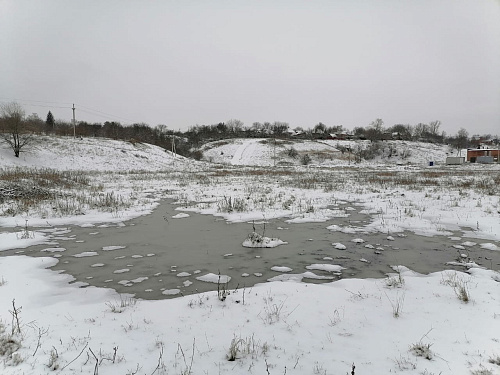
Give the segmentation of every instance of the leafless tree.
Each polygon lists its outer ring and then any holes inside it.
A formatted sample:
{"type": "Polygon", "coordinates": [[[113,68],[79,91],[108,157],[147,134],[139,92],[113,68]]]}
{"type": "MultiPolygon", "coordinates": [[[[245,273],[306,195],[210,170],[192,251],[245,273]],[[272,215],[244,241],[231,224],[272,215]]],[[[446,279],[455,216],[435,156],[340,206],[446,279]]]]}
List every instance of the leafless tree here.
{"type": "Polygon", "coordinates": [[[241,120],[235,119],[231,119],[227,121],[226,121],[225,125],[227,126],[227,130],[234,133],[240,132],[243,130],[243,126],[244,124],[241,120]]]}
{"type": "Polygon", "coordinates": [[[0,127],[1,139],[11,147],[16,157],[19,157],[20,152],[26,147],[30,145],[34,140],[32,131],[29,127],[29,122],[25,121],[25,112],[21,105],[15,102],[7,103],[0,106],[0,127]]]}
{"type": "Polygon", "coordinates": [[[461,150],[467,147],[469,139],[469,135],[466,129],[462,128],[460,128],[453,142],[454,145],[460,153],[459,155],[461,156],[461,150]]]}
{"type": "Polygon", "coordinates": [[[369,126],[365,131],[365,134],[366,138],[373,142],[381,140],[382,138],[383,133],[384,129],[383,127],[384,123],[382,119],[378,118],[377,119],[371,122],[369,126]]]}
{"type": "Polygon", "coordinates": [[[320,122],[314,126],[313,131],[314,133],[321,134],[325,133],[327,129],[327,126],[321,122],[320,122]]]}
{"type": "Polygon", "coordinates": [[[439,131],[439,126],[440,128],[441,122],[438,120],[437,120],[429,123],[429,132],[433,135],[438,135],[439,131]]]}
{"type": "Polygon", "coordinates": [[[414,130],[413,135],[414,133],[415,140],[420,140],[418,139],[425,136],[425,134],[429,132],[429,128],[428,124],[422,123],[418,123],[418,124],[414,126],[414,130]]]}
{"type": "Polygon", "coordinates": [[[383,127],[384,123],[382,119],[378,118],[377,119],[373,121],[370,123],[370,127],[374,129],[375,131],[379,133],[383,132],[383,127]]]}

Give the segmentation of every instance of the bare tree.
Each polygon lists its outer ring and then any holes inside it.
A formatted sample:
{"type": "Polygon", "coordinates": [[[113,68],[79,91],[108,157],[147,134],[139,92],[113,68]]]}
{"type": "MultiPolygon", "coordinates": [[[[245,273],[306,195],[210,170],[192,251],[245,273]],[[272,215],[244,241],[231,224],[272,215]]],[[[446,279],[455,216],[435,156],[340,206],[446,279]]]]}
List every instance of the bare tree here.
{"type": "Polygon", "coordinates": [[[437,120],[429,123],[429,131],[432,135],[437,136],[439,132],[439,128],[441,124],[442,123],[438,120],[437,120]]]}
{"type": "Polygon", "coordinates": [[[398,133],[398,134],[397,138],[403,140],[411,140],[413,128],[408,124],[395,124],[395,125],[388,129],[391,133],[398,133]]]}
{"type": "Polygon", "coordinates": [[[243,128],[244,123],[240,120],[236,119],[231,119],[227,121],[226,121],[225,125],[226,125],[228,131],[235,133],[241,132],[243,128]]]}
{"type": "Polygon", "coordinates": [[[375,131],[379,133],[383,132],[383,127],[384,123],[382,119],[378,118],[377,119],[373,121],[370,123],[370,127],[372,127],[375,131]]]}
{"type": "Polygon", "coordinates": [[[384,123],[382,119],[378,118],[377,119],[371,122],[369,126],[366,130],[365,133],[366,138],[373,142],[381,140],[382,138],[384,128],[383,127],[384,123]]]}
{"type": "Polygon", "coordinates": [[[0,111],[1,115],[0,120],[1,123],[0,130],[2,140],[10,146],[14,152],[15,156],[19,157],[20,152],[27,146],[31,144],[33,140],[33,134],[30,130],[28,124],[25,120],[25,111],[19,104],[15,102],[0,105],[0,111]]]}
{"type": "Polygon", "coordinates": [[[327,128],[327,126],[321,122],[320,122],[314,126],[313,131],[314,133],[318,134],[322,134],[326,132],[327,128]]]}
{"type": "Polygon", "coordinates": [[[462,149],[466,148],[468,144],[469,140],[469,135],[466,129],[462,128],[460,128],[453,142],[454,146],[458,149],[460,157],[462,149]]]}
{"type": "Polygon", "coordinates": [[[287,132],[289,128],[289,124],[286,122],[275,121],[272,125],[272,133],[276,135],[282,135],[287,132]]]}
{"type": "Polygon", "coordinates": [[[429,132],[429,128],[428,124],[422,123],[418,123],[418,124],[414,126],[414,132],[413,132],[415,140],[419,140],[420,138],[425,136],[425,134],[429,132]]]}

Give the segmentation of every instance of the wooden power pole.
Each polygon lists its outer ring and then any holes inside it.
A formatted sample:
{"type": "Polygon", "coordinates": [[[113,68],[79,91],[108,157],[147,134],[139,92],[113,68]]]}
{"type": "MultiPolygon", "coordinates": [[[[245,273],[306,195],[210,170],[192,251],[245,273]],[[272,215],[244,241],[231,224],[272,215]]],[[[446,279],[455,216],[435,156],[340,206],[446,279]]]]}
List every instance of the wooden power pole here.
{"type": "Polygon", "coordinates": [[[73,126],[74,134],[74,138],[76,138],[76,128],[75,111],[75,106],[73,102],[72,112],[73,110],[73,126]]]}

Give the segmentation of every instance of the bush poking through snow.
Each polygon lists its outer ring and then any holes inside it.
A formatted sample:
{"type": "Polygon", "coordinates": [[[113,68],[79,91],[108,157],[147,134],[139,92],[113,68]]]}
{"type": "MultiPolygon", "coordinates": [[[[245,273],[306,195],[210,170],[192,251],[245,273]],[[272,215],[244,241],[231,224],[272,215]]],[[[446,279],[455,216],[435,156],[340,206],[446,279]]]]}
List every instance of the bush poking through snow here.
{"type": "Polygon", "coordinates": [[[417,364],[415,362],[411,361],[410,357],[406,357],[400,356],[399,358],[395,360],[395,362],[399,370],[408,370],[415,369],[417,368],[417,364]]]}
{"type": "Polygon", "coordinates": [[[309,154],[304,154],[300,159],[301,164],[303,165],[307,165],[311,163],[312,161],[312,160],[309,154]]]}
{"type": "Polygon", "coordinates": [[[288,156],[294,159],[296,159],[298,155],[298,151],[295,148],[291,147],[287,152],[288,156]]]}
{"type": "Polygon", "coordinates": [[[282,244],[286,244],[287,243],[277,238],[272,238],[266,237],[255,232],[252,232],[242,244],[242,246],[252,248],[271,248],[276,247],[282,244]]]}
{"type": "Polygon", "coordinates": [[[490,363],[500,366],[500,357],[499,355],[495,355],[497,356],[490,357],[488,361],[490,363]]]}
{"type": "Polygon", "coordinates": [[[494,374],[491,370],[484,367],[485,366],[480,365],[480,369],[476,370],[472,370],[471,373],[473,375],[494,375],[494,374]]]}
{"type": "Polygon", "coordinates": [[[54,346],[51,350],[49,360],[47,367],[51,370],[54,371],[58,369],[59,368],[59,364],[58,362],[59,356],[57,351],[55,347],[54,346]]]}
{"type": "Polygon", "coordinates": [[[24,360],[17,351],[21,348],[21,344],[23,337],[21,330],[20,317],[21,307],[17,308],[15,305],[15,300],[12,300],[13,309],[9,311],[12,316],[12,322],[10,332],[7,332],[6,326],[0,320],[0,357],[7,357],[4,361],[5,364],[11,366],[16,366],[24,360]]]}
{"type": "Polygon", "coordinates": [[[228,197],[224,196],[221,200],[217,202],[217,208],[218,212],[230,213],[235,212],[244,212],[248,210],[248,206],[246,200],[243,198],[233,198],[230,196],[228,197]]]}
{"type": "Polygon", "coordinates": [[[233,338],[231,342],[227,356],[227,360],[230,361],[235,361],[238,357],[238,355],[240,351],[240,344],[241,346],[243,340],[240,338],[233,337],[233,338]]]}
{"type": "Polygon", "coordinates": [[[21,347],[21,339],[20,335],[14,334],[14,332],[8,333],[7,328],[0,320],[0,357],[6,357],[5,362],[7,364],[17,365],[16,364],[20,363],[14,358],[16,353],[21,347]]]}
{"type": "Polygon", "coordinates": [[[219,270],[218,276],[217,287],[218,299],[221,301],[225,301],[227,297],[230,293],[228,289],[228,282],[229,282],[228,278],[224,278],[226,279],[226,282],[221,282],[221,277],[220,272],[219,270]]]}
{"type": "Polygon", "coordinates": [[[397,269],[397,274],[395,275],[389,275],[385,280],[386,286],[390,288],[400,288],[405,285],[405,281],[399,269],[397,269]]]}
{"type": "MultiPolygon", "coordinates": [[[[286,299],[280,302],[279,304],[273,303],[273,298],[269,293],[264,299],[265,304],[264,308],[264,312],[263,317],[259,315],[265,324],[271,325],[279,321],[282,317],[283,309],[286,299]]],[[[285,315],[288,317],[291,314],[289,313],[285,315]]]]}
{"type": "Polygon", "coordinates": [[[106,302],[106,304],[110,309],[111,312],[116,313],[121,313],[129,306],[134,306],[137,302],[137,300],[131,297],[128,297],[120,295],[120,301],[110,301],[106,302]]]}
{"type": "Polygon", "coordinates": [[[410,346],[410,352],[412,352],[415,356],[424,358],[428,360],[431,360],[435,354],[431,351],[430,347],[433,345],[429,343],[425,344],[424,345],[421,341],[410,346]]]}
{"type": "Polygon", "coordinates": [[[467,303],[470,301],[470,297],[468,289],[467,284],[466,282],[463,282],[455,288],[454,289],[455,292],[459,300],[460,300],[465,303],[467,303]]]}
{"type": "Polygon", "coordinates": [[[468,283],[470,282],[470,279],[466,280],[465,278],[461,277],[455,272],[449,272],[451,273],[446,273],[446,277],[441,280],[441,284],[447,285],[451,286],[454,290],[457,297],[461,302],[468,303],[470,300],[470,295],[468,287],[468,283]]]}
{"type": "Polygon", "coordinates": [[[391,304],[393,312],[393,317],[398,318],[400,317],[403,310],[404,301],[405,297],[405,293],[400,296],[399,295],[397,296],[395,301],[394,302],[386,295],[389,300],[389,301],[391,304]]]}
{"type": "Polygon", "coordinates": [[[258,358],[262,355],[266,355],[269,349],[267,342],[262,343],[255,339],[254,335],[245,338],[237,337],[233,337],[226,357],[228,361],[234,361],[242,356],[250,356],[254,359],[258,358]]]}

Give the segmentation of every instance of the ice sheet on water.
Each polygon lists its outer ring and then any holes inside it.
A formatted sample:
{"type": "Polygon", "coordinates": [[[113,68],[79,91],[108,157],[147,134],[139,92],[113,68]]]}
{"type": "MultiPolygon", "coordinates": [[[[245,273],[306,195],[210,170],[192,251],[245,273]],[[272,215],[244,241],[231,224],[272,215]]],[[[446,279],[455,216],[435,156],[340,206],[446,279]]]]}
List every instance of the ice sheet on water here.
{"type": "Polygon", "coordinates": [[[230,281],[232,277],[225,275],[218,275],[213,273],[209,273],[204,275],[196,277],[197,280],[206,282],[215,283],[226,283],[230,281]]]}
{"type": "Polygon", "coordinates": [[[86,257],[97,256],[98,254],[97,252],[93,251],[87,251],[89,252],[84,252],[77,254],[73,255],[73,257],[81,258],[82,257],[86,257]]]}
{"type": "Polygon", "coordinates": [[[293,270],[292,268],[284,266],[275,266],[271,267],[271,270],[278,272],[284,272],[282,273],[291,272],[293,270]]]}
{"type": "Polygon", "coordinates": [[[125,269],[119,269],[112,272],[115,274],[117,274],[129,272],[131,270],[128,268],[123,268],[125,269]]]}
{"type": "Polygon", "coordinates": [[[177,219],[190,217],[190,215],[186,213],[179,213],[173,216],[172,217],[172,218],[177,219]]]}
{"type": "Polygon", "coordinates": [[[114,245],[110,245],[112,246],[105,246],[101,249],[104,251],[110,251],[126,248],[126,246],[114,245]]]}
{"type": "Polygon", "coordinates": [[[313,270],[320,270],[329,272],[333,272],[337,273],[340,272],[346,268],[339,265],[325,264],[313,264],[306,266],[306,269],[313,270]]]}

